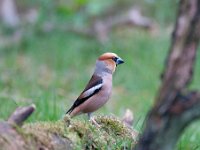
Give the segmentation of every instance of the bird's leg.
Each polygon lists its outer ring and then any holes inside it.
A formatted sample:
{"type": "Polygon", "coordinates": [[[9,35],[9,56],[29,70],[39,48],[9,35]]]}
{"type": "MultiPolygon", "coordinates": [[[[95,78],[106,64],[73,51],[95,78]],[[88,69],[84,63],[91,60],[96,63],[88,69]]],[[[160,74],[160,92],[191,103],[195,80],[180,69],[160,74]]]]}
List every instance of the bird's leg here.
{"type": "Polygon", "coordinates": [[[88,113],[88,118],[90,121],[91,117],[91,113],[88,113]]]}
{"type": "Polygon", "coordinates": [[[89,122],[90,120],[92,123],[98,127],[100,127],[100,126],[96,121],[94,118],[95,117],[92,117],[91,113],[88,113],[89,122]]]}

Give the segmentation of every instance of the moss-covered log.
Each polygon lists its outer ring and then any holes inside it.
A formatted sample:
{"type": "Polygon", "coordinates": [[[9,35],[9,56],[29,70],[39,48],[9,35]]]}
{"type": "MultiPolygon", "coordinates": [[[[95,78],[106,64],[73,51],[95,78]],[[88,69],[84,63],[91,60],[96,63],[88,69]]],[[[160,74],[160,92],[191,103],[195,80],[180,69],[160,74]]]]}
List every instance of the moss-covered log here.
{"type": "Polygon", "coordinates": [[[126,148],[130,149],[135,144],[134,141],[136,140],[137,132],[132,129],[124,124],[121,120],[114,117],[98,116],[94,118],[101,127],[97,127],[87,120],[71,119],[67,116],[62,120],[54,122],[42,122],[28,123],[21,126],[23,118],[26,116],[26,119],[33,111],[32,106],[29,107],[17,109],[17,114],[16,112],[10,117],[8,122],[0,122],[0,141],[1,149],[12,150],[28,150],[32,149],[45,150],[55,150],[78,149],[106,149],[109,147],[112,149],[117,149],[126,148]],[[16,119],[12,120],[13,116],[16,119]]]}

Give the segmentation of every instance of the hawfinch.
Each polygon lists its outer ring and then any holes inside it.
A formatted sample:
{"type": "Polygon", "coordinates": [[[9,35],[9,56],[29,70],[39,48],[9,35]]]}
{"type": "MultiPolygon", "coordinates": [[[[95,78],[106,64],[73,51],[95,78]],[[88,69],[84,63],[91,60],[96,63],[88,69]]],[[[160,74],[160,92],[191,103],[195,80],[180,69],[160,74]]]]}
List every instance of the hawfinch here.
{"type": "Polygon", "coordinates": [[[112,86],[112,76],[115,71],[116,66],[125,62],[118,56],[114,53],[112,53],[108,52],[103,54],[97,59],[95,69],[93,74],[89,82],[83,91],[71,107],[66,113],[73,117],[83,113],[87,113],[90,120],[91,113],[95,111],[101,107],[108,101],[111,94],[112,86]]]}

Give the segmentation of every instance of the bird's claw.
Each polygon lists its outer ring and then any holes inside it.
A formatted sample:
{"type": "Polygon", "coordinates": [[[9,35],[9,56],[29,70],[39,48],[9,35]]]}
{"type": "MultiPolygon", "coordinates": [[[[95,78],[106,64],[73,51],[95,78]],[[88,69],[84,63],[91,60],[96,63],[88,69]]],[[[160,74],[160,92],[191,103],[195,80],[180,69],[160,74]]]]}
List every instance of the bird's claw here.
{"type": "Polygon", "coordinates": [[[96,121],[94,117],[91,117],[90,120],[92,123],[93,124],[99,128],[101,127],[96,121]]]}

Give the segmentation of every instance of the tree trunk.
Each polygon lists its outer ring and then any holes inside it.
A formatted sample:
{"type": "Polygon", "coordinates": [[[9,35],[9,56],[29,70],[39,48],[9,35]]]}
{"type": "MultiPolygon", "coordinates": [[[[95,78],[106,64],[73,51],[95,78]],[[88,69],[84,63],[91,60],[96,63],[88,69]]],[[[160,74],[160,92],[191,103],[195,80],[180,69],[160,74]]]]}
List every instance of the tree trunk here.
{"type": "Polygon", "coordinates": [[[179,4],[179,8],[176,22],[173,34],[172,35],[171,47],[169,53],[166,63],[166,68],[162,76],[162,83],[157,97],[155,103],[153,107],[149,113],[146,121],[144,130],[136,147],[137,150],[170,150],[174,149],[177,142],[184,129],[192,122],[200,117],[200,92],[196,91],[191,91],[187,88],[190,83],[193,75],[194,64],[200,36],[200,0],[181,0],[179,4]]]}

